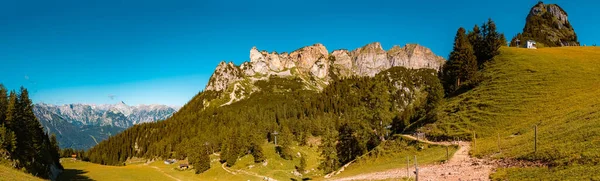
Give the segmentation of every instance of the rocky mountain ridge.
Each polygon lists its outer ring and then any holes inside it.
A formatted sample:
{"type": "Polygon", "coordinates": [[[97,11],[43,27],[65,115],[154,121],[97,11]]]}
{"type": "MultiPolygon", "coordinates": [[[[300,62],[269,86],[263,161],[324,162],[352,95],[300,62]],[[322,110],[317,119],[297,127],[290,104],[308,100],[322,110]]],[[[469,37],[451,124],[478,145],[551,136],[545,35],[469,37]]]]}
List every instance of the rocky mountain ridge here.
{"type": "MultiPolygon", "coordinates": [[[[394,46],[388,51],[384,50],[379,42],[374,42],[351,51],[345,50],[335,50],[331,53],[327,50],[325,46],[319,43],[301,48],[290,53],[283,53],[260,51],[255,47],[250,50],[249,61],[237,66],[232,63],[221,62],[216,68],[207,85],[204,91],[227,91],[229,89],[235,89],[236,82],[243,87],[254,81],[267,79],[271,76],[286,77],[296,77],[302,79],[306,84],[308,89],[322,90],[328,83],[334,79],[355,76],[373,76],[381,71],[386,70],[392,67],[400,66],[412,69],[418,69],[425,68],[439,70],[445,62],[444,58],[436,55],[428,48],[415,44],[409,44],[403,47],[398,46],[394,46]]],[[[241,91],[251,92],[256,90],[249,88],[241,91]]]]}
{"type": "Polygon", "coordinates": [[[34,105],[34,113],[40,121],[51,121],[51,115],[47,114],[48,113],[56,114],[69,122],[78,125],[86,125],[113,126],[126,128],[138,123],[153,122],[159,120],[163,120],[171,116],[176,110],[171,107],[163,105],[146,105],[132,106],[126,105],[123,101],[116,104],[104,104],[100,105],[88,104],[75,104],[55,105],[40,103],[34,105]],[[48,110],[45,112],[41,110],[48,110]]]}

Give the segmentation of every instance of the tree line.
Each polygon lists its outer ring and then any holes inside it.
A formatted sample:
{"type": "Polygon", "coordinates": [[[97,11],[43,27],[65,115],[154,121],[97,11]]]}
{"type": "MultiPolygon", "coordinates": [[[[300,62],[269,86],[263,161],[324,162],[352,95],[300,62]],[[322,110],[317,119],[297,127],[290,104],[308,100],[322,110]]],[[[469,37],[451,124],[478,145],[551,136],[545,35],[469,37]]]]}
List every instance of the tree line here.
{"type": "Polygon", "coordinates": [[[454,41],[453,49],[446,64],[444,65],[440,74],[440,78],[444,86],[445,94],[448,96],[452,96],[473,88],[481,82],[482,78],[479,72],[484,69],[486,63],[492,61],[494,57],[500,54],[499,48],[502,46],[506,46],[507,42],[504,34],[498,32],[495,24],[492,19],[488,19],[488,21],[483,23],[480,29],[479,25],[475,25],[472,30],[468,32],[461,26],[457,31],[454,41]]]}
{"type": "Polygon", "coordinates": [[[0,83],[0,157],[0,163],[6,164],[17,169],[23,169],[27,172],[33,175],[44,178],[49,178],[58,174],[51,173],[63,169],[59,161],[59,149],[55,134],[49,137],[44,131],[41,125],[33,112],[33,105],[26,88],[21,87],[19,92],[9,91],[0,83]]]}

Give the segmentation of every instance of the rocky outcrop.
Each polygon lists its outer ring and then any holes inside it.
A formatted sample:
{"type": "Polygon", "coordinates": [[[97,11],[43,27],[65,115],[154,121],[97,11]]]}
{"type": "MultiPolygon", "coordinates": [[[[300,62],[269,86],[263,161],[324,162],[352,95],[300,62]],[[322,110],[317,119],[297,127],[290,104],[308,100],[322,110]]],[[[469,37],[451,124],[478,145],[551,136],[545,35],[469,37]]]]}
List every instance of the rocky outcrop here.
{"type": "MultiPolygon", "coordinates": [[[[241,79],[242,73],[240,69],[232,63],[226,63],[223,61],[216,67],[215,71],[209,80],[208,85],[207,83],[206,90],[222,91],[226,89],[228,85],[237,81],[241,79]]],[[[257,55],[253,53],[254,47],[251,51],[251,59],[254,55],[254,58],[256,58],[255,62],[249,62],[254,66],[249,70],[253,72],[251,73],[258,72],[267,72],[268,68],[266,62],[263,57],[256,57],[257,55]]]]}
{"type": "Polygon", "coordinates": [[[545,4],[541,1],[531,8],[526,20],[526,24],[523,30],[521,41],[524,42],[530,39],[549,47],[562,46],[579,46],[576,33],[568,20],[568,15],[566,11],[556,4],[545,4]]]}
{"type": "MultiPolygon", "coordinates": [[[[225,90],[234,83],[243,79],[250,77],[254,80],[271,76],[278,76],[282,77],[293,76],[299,77],[306,81],[319,81],[325,85],[332,80],[331,77],[336,77],[340,78],[352,76],[373,76],[380,72],[396,66],[400,66],[413,69],[418,69],[425,68],[439,70],[445,62],[444,58],[436,55],[428,48],[414,44],[410,44],[403,47],[396,46],[385,52],[380,43],[375,42],[356,49],[351,51],[345,50],[335,50],[330,54],[324,45],[320,44],[316,44],[301,48],[288,54],[286,53],[279,54],[274,52],[259,51],[256,47],[252,47],[250,51],[250,62],[244,62],[238,67],[230,63],[221,62],[217,67],[210,79],[205,90],[216,91],[221,91],[225,90]]],[[[320,85],[314,82],[307,82],[307,84],[316,85],[320,85]]]]}

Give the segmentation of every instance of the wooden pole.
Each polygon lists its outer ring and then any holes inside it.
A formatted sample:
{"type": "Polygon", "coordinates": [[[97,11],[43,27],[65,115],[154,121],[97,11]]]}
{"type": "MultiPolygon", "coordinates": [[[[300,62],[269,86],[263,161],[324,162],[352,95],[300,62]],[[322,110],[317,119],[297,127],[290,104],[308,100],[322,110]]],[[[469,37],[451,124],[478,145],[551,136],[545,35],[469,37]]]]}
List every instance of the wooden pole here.
{"type": "Polygon", "coordinates": [[[537,125],[535,125],[534,128],[534,153],[538,152],[537,151],[537,125]]]}
{"type": "Polygon", "coordinates": [[[501,151],[500,140],[500,136],[498,132],[497,136],[498,138],[498,147],[500,153],[501,151]]]}
{"type": "Polygon", "coordinates": [[[475,150],[476,146],[476,134],[474,130],[473,133],[473,148],[471,149],[475,150]]]}
{"type": "Polygon", "coordinates": [[[409,171],[410,165],[409,156],[407,156],[407,178],[410,178],[409,171]]]}
{"type": "Polygon", "coordinates": [[[414,156],[415,166],[415,181],[418,181],[418,164],[416,155],[414,156]]]}
{"type": "Polygon", "coordinates": [[[449,161],[449,146],[446,146],[446,157],[447,155],[446,163],[450,162],[449,161]]]}

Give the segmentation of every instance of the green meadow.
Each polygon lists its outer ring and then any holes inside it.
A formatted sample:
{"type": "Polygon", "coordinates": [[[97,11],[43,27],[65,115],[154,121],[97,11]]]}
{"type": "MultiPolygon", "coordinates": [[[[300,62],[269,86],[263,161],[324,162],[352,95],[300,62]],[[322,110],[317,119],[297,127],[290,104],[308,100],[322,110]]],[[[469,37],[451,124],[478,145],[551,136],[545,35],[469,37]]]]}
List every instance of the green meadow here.
{"type": "Polygon", "coordinates": [[[531,49],[503,47],[499,56],[492,62],[488,64],[482,74],[483,80],[478,87],[445,101],[439,112],[439,121],[421,129],[434,138],[456,138],[471,139],[475,136],[472,154],[477,157],[486,157],[494,159],[505,159],[523,161],[531,163],[542,163],[547,166],[537,167],[499,169],[497,173],[491,176],[496,180],[522,180],[546,178],[550,180],[579,180],[600,179],[600,173],[591,170],[599,170],[600,156],[600,47],[568,47],[531,49]]]}

